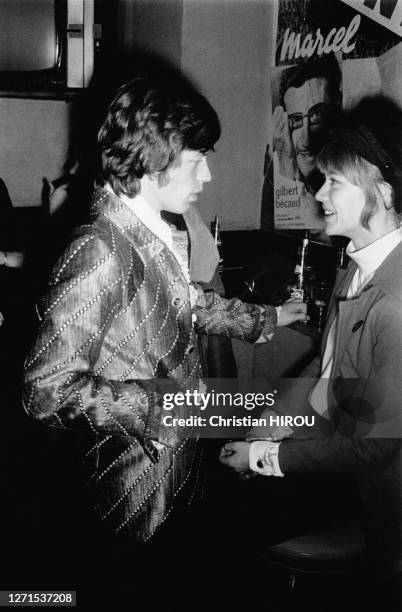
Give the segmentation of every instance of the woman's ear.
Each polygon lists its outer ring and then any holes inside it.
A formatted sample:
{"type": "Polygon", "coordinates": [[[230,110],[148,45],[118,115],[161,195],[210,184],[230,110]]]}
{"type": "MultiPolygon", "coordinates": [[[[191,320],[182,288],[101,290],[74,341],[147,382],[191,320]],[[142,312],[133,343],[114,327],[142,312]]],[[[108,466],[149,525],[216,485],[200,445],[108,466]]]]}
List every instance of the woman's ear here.
{"type": "Polygon", "coordinates": [[[393,200],[393,190],[390,184],[385,181],[382,181],[378,183],[378,188],[380,192],[383,202],[384,206],[386,210],[390,210],[394,207],[393,200]]]}

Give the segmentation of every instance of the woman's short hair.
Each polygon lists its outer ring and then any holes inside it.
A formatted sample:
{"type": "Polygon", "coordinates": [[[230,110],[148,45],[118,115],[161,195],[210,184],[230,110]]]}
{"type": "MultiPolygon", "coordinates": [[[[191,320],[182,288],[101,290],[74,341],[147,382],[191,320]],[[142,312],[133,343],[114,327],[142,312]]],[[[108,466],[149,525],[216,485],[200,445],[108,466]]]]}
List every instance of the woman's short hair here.
{"type": "MultiPolygon", "coordinates": [[[[379,187],[380,183],[387,183],[390,189],[391,201],[387,208],[392,210],[395,214],[400,215],[400,204],[402,193],[402,174],[390,164],[383,165],[376,157],[376,152],[372,149],[370,154],[360,151],[358,146],[360,134],[353,130],[343,130],[333,136],[320,152],[317,158],[317,165],[320,171],[327,174],[338,173],[346,177],[349,182],[361,188],[365,195],[365,204],[360,219],[361,225],[367,229],[371,218],[377,210],[379,201],[384,197],[379,187]],[[370,161],[366,158],[370,156],[370,161]]],[[[368,142],[365,146],[369,147],[373,143],[368,142]]]]}
{"type": "Polygon", "coordinates": [[[145,175],[154,175],[162,182],[168,168],[174,164],[179,153],[184,149],[196,150],[205,153],[212,149],[220,136],[220,123],[215,111],[207,100],[200,94],[188,88],[177,89],[150,82],[148,79],[141,78],[132,80],[120,88],[110,105],[105,120],[98,133],[98,141],[100,152],[100,170],[98,179],[101,184],[109,183],[117,195],[124,194],[133,198],[139,191],[139,180],[145,175]]]}

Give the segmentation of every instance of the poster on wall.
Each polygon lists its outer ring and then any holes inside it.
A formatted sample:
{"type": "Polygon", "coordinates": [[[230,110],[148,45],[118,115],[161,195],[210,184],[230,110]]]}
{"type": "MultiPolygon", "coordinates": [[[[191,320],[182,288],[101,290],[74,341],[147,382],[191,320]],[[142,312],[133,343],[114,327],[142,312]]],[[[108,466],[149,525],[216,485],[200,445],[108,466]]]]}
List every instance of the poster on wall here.
{"type": "Polygon", "coordinates": [[[327,141],[331,128],[341,112],[350,110],[363,100],[382,96],[402,109],[402,0],[275,0],[275,14],[273,28],[273,51],[271,61],[271,106],[268,110],[268,142],[264,164],[264,178],[261,208],[261,229],[280,230],[312,230],[313,237],[326,242],[320,205],[314,197],[324,180],[316,164],[317,154],[327,141]]]}

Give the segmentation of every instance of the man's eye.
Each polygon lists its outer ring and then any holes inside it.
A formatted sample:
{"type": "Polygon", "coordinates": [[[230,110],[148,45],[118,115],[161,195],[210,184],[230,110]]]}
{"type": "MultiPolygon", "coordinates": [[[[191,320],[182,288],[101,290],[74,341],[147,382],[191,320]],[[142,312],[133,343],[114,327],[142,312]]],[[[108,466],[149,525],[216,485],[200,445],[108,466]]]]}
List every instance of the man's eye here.
{"type": "Polygon", "coordinates": [[[294,115],[290,115],[289,118],[290,127],[294,128],[299,127],[303,122],[303,115],[301,113],[294,115]]]}
{"type": "Polygon", "coordinates": [[[310,109],[309,113],[309,117],[311,124],[320,123],[326,119],[329,113],[329,109],[327,105],[323,103],[317,105],[310,109]]]}
{"type": "Polygon", "coordinates": [[[316,122],[322,121],[324,114],[320,109],[318,109],[311,112],[310,117],[311,121],[316,122]]]}

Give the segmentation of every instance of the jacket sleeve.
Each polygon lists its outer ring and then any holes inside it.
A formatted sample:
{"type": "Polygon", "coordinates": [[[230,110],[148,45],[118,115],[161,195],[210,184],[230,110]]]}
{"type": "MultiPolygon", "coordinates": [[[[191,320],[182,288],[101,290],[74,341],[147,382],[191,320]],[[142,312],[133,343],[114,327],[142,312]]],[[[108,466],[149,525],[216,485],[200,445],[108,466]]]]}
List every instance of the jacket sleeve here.
{"type": "Polygon", "coordinates": [[[277,318],[276,308],[269,306],[262,306],[245,303],[236,298],[229,299],[222,297],[213,291],[203,291],[200,287],[198,301],[193,312],[197,316],[196,325],[198,333],[206,333],[224,335],[254,342],[262,335],[267,338],[276,330],[277,318]]]}
{"type": "Polygon", "coordinates": [[[56,266],[38,313],[41,323],[34,345],[26,361],[24,375],[23,398],[27,412],[47,425],[102,434],[112,434],[137,437],[151,458],[156,460],[157,449],[149,440],[156,439],[166,444],[173,443],[175,432],[161,428],[162,408],[159,401],[163,392],[177,392],[178,386],[173,380],[109,380],[96,373],[96,367],[103,342],[108,341],[107,335],[113,319],[119,316],[123,305],[123,292],[126,280],[122,276],[122,266],[113,243],[94,233],[87,232],[76,238],[56,266]]]}
{"type": "Polygon", "coordinates": [[[363,434],[366,429],[371,437],[392,438],[402,437],[402,414],[401,410],[402,386],[402,314],[401,301],[384,294],[373,307],[372,322],[373,335],[372,340],[372,351],[369,377],[360,383],[363,387],[362,396],[362,404],[360,408],[360,421],[363,434]]]}
{"type": "Polygon", "coordinates": [[[379,379],[386,378],[400,379],[402,370],[402,314],[401,299],[397,300],[385,295],[375,306],[375,319],[373,323],[374,331],[374,340],[371,377],[379,379]]]}
{"type": "Polygon", "coordinates": [[[359,438],[353,439],[341,438],[305,439],[289,438],[282,441],[279,448],[279,463],[281,470],[284,474],[298,475],[311,473],[318,474],[342,474],[354,474],[371,472],[383,468],[394,459],[400,448],[400,439],[367,439],[359,438]]]}

